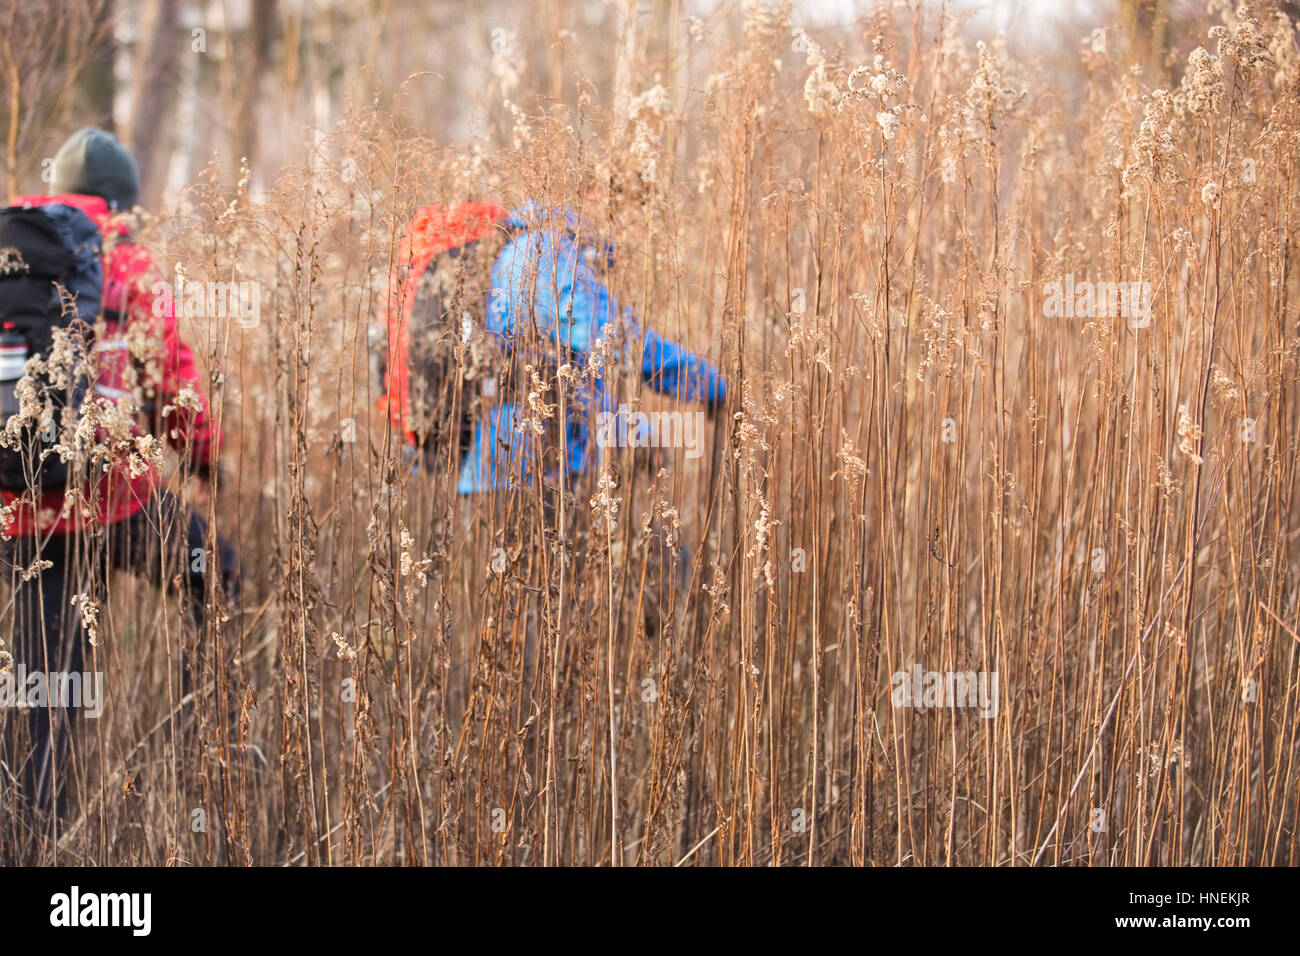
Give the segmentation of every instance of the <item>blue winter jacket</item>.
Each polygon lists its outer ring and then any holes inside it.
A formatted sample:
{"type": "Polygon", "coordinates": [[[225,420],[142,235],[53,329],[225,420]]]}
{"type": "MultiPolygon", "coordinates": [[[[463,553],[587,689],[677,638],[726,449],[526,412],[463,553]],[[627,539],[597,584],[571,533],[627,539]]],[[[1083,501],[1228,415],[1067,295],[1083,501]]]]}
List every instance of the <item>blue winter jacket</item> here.
{"type": "MultiPolygon", "coordinates": [[[[488,333],[497,335],[504,354],[510,354],[516,334],[526,335],[535,322],[537,334],[550,345],[559,341],[561,360],[585,368],[594,344],[622,318],[629,342],[644,342],[641,364],[642,379],[659,392],[717,407],[725,400],[725,382],[713,364],[648,330],[643,333],[633,313],[621,307],[594,271],[612,263],[613,246],[597,243],[572,210],[530,203],[513,211],[504,222],[514,233],[493,266],[487,316],[488,333]]],[[[516,429],[516,423],[527,410],[514,403],[495,404],[475,425],[473,442],[462,464],[457,493],[467,494],[508,487],[511,478],[518,482],[532,477],[528,457],[537,438],[516,429]]],[[[611,411],[614,405],[598,375],[593,389],[577,390],[568,384],[566,449],[570,475],[584,472],[594,455],[590,445],[590,427],[598,410],[611,411]]],[[[546,404],[556,404],[554,388],[541,397],[546,404]]],[[[558,428],[559,409],[544,427],[558,428]]],[[[526,391],[528,383],[518,382],[518,391],[526,391]]]]}

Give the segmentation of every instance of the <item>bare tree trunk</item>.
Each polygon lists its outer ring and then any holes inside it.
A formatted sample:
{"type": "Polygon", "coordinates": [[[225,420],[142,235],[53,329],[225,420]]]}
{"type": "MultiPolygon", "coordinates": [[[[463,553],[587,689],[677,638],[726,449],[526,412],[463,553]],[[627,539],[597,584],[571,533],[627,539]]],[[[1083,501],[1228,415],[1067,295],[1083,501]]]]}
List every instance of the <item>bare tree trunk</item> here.
{"type": "Polygon", "coordinates": [[[141,202],[150,206],[161,195],[162,185],[155,173],[157,154],[167,138],[161,134],[166,127],[167,93],[174,83],[177,55],[183,43],[189,53],[188,39],[177,30],[177,0],[156,0],[150,16],[144,21],[142,33],[143,46],[137,51],[136,76],[132,97],[133,109],[126,143],[134,155],[141,176],[141,202]]]}
{"type": "Polygon", "coordinates": [[[623,116],[634,94],[632,87],[633,70],[636,57],[638,32],[637,28],[638,12],[638,0],[624,0],[621,6],[623,18],[619,45],[616,57],[614,80],[614,107],[616,115],[623,116]]]}
{"type": "Polygon", "coordinates": [[[278,0],[263,0],[253,5],[248,37],[251,61],[238,90],[238,140],[240,155],[248,158],[249,168],[255,170],[260,169],[259,115],[259,97],[270,60],[270,54],[277,37],[279,15],[278,0]]]}
{"type": "Polygon", "coordinates": [[[173,135],[167,140],[170,156],[157,165],[166,169],[165,176],[156,176],[164,183],[157,196],[177,194],[193,182],[195,158],[200,152],[198,117],[201,106],[199,92],[204,64],[197,55],[186,57],[180,62],[175,81],[175,101],[172,108],[173,121],[169,124],[173,135]]]}
{"type": "Polygon", "coordinates": [[[1119,22],[1124,35],[1124,54],[1126,66],[1138,61],[1138,42],[1139,0],[1120,0],[1119,7],[1119,22]]]}
{"type": "Polygon", "coordinates": [[[1168,0],[1154,0],[1154,12],[1150,56],[1150,65],[1154,76],[1162,79],[1167,77],[1168,71],[1165,63],[1168,25],[1169,25],[1169,8],[1168,0]]]}
{"type": "Polygon", "coordinates": [[[115,58],[115,47],[112,24],[117,13],[117,0],[107,0],[102,10],[103,27],[98,30],[85,67],[79,79],[79,97],[84,123],[99,126],[113,130],[113,104],[115,92],[114,66],[115,58]]]}

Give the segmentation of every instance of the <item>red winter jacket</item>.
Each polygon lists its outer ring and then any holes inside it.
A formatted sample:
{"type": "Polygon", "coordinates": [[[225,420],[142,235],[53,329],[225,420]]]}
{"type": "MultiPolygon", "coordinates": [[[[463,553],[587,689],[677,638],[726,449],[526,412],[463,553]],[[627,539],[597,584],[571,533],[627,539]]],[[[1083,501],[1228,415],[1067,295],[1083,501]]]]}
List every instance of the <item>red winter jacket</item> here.
{"type": "MultiPolygon", "coordinates": [[[[146,409],[150,410],[149,431],[166,439],[194,468],[214,463],[220,440],[194,354],[180,338],[170,295],[159,302],[156,316],[154,284],[164,279],[148,251],[132,242],[125,226],[111,216],[104,200],[90,195],[65,195],[16,197],[14,206],[59,203],[80,208],[98,225],[105,239],[103,311],[105,325],[93,344],[97,396],[112,401],[132,395],[133,384],[141,388],[146,409]],[[198,408],[177,407],[176,398],[187,385],[195,398],[184,403],[198,408]],[[133,364],[137,371],[134,383],[129,373],[133,364]]],[[[46,490],[34,504],[29,495],[14,509],[6,531],[8,535],[67,534],[98,524],[114,524],[140,511],[162,480],[153,468],[136,477],[130,476],[125,455],[119,455],[107,471],[96,478],[98,487],[86,490],[93,513],[85,516],[78,507],[63,517],[64,490],[46,490]]],[[[5,506],[13,505],[19,496],[10,492],[1,492],[5,506]]],[[[135,435],[145,433],[137,424],[135,435]]]]}
{"type": "Polygon", "coordinates": [[[449,205],[428,205],[417,210],[400,243],[389,283],[389,301],[386,313],[388,346],[385,379],[385,393],[378,402],[380,413],[386,413],[395,429],[401,431],[409,443],[415,440],[410,425],[410,376],[409,361],[410,331],[406,319],[413,312],[420,278],[435,256],[485,236],[506,213],[505,208],[491,202],[467,201],[449,205]]]}

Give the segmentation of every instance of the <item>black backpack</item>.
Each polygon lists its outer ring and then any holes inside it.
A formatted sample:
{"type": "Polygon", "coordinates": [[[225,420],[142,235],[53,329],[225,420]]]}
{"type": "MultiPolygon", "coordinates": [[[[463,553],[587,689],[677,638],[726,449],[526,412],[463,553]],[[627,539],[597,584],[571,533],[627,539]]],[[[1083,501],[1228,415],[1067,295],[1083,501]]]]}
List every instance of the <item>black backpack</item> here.
{"type": "MultiPolygon", "coordinates": [[[[25,342],[27,356],[49,357],[56,329],[68,330],[74,365],[58,386],[46,372],[30,376],[43,405],[38,421],[25,422],[15,435],[5,427],[19,406],[15,368],[0,369],[0,410],[4,411],[0,437],[0,490],[21,493],[29,489],[44,491],[67,486],[70,478],[69,464],[53,449],[63,428],[79,415],[90,385],[84,369],[95,322],[100,315],[103,285],[102,238],[99,228],[82,210],[61,203],[12,207],[0,210],[0,336],[8,343],[25,342]]],[[[0,350],[13,355],[19,350],[13,345],[0,350]]]]}
{"type": "Polygon", "coordinates": [[[445,449],[449,444],[462,455],[471,445],[474,423],[482,397],[481,382],[496,375],[495,362],[489,360],[474,379],[460,379],[455,354],[459,345],[467,344],[463,322],[468,317],[476,328],[485,329],[490,269],[503,242],[498,235],[449,249],[435,257],[420,277],[413,312],[407,319],[410,329],[410,394],[416,442],[427,450],[445,449]]]}

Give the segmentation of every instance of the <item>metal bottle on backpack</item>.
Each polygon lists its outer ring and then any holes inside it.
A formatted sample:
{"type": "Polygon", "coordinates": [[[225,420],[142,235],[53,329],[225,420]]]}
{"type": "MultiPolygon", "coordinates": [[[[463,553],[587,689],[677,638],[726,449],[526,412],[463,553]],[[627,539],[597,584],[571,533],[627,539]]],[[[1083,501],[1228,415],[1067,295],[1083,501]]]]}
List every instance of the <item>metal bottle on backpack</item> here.
{"type": "Polygon", "coordinates": [[[18,333],[13,323],[5,323],[0,333],[0,427],[21,409],[17,392],[17,385],[23,374],[28,354],[26,338],[18,333]]]}

